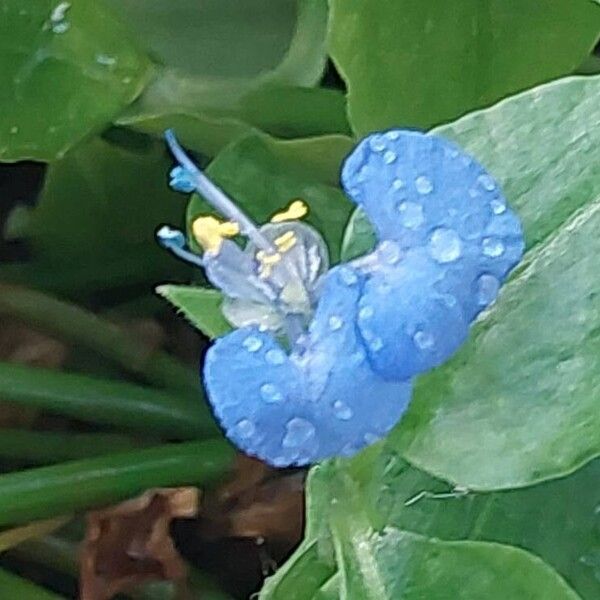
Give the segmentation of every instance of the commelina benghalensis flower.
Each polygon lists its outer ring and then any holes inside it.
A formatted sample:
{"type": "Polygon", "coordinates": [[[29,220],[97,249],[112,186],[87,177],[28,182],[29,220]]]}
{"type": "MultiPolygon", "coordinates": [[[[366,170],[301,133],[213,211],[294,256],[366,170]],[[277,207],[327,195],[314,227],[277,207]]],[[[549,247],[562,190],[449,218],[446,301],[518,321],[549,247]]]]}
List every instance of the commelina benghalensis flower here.
{"type": "Polygon", "coordinates": [[[501,283],[522,257],[524,245],[521,224],[506,202],[497,183],[479,163],[453,143],[435,135],[403,130],[390,130],[365,137],[344,161],[340,181],[349,198],[366,213],[376,232],[377,244],[370,253],[346,263],[330,267],[327,247],[318,231],[300,221],[307,208],[300,200],[258,227],[191,161],[169,131],[166,138],[179,165],[171,172],[171,187],[182,192],[199,192],[220,216],[202,216],[193,222],[193,235],[203,249],[202,257],[188,249],[183,233],[165,226],[158,233],[159,241],[177,255],[202,268],[208,280],[224,294],[223,313],[236,330],[217,340],[207,352],[202,373],[211,407],[229,439],[242,450],[276,466],[305,465],[333,456],[349,456],[386,435],[402,416],[410,402],[413,377],[446,361],[466,339],[470,325],[481,311],[496,299],[501,283]],[[245,247],[231,238],[246,239],[245,247]]]}

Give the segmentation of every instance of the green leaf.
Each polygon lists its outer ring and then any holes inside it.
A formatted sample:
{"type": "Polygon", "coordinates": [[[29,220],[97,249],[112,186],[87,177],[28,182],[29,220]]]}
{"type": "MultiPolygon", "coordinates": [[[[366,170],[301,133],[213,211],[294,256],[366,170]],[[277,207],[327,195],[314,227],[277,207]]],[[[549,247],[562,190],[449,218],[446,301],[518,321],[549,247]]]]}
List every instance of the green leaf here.
{"type": "Polygon", "coordinates": [[[29,581],[4,570],[0,570],[0,594],[8,598],[18,598],[21,600],[65,600],[65,598],[36,585],[29,581]]]}
{"type": "Polygon", "coordinates": [[[511,598],[562,597],[577,598],[551,568],[533,555],[508,545],[518,546],[547,560],[587,599],[597,598],[600,584],[595,575],[598,546],[595,530],[598,524],[596,489],[600,480],[600,460],[567,478],[520,490],[490,494],[454,492],[447,485],[411,467],[389,446],[378,445],[351,461],[335,460],[312,469],[307,486],[308,518],[306,539],[285,565],[266,583],[261,595],[262,600],[331,598],[413,598],[467,598],[476,591],[481,598],[494,598],[496,584],[501,593],[515,585],[511,598]],[[510,580],[502,584],[487,582],[484,589],[469,590],[469,585],[481,583],[481,573],[510,580]],[[455,592],[455,577],[463,577],[470,583],[455,592]],[[332,564],[327,546],[335,546],[336,563],[332,564]],[[448,591],[429,587],[439,578],[448,591]],[[431,562],[430,551],[434,551],[440,560],[431,562]],[[561,516],[569,505],[569,520],[561,516]],[[473,568],[475,572],[468,575],[462,570],[473,568]],[[336,585],[343,589],[335,595],[336,585]]]}
{"type": "Polygon", "coordinates": [[[19,0],[0,0],[0,71],[2,78],[0,89],[0,160],[13,161],[29,158],[37,160],[50,161],[60,157],[73,145],[91,131],[102,127],[139,94],[148,78],[150,64],[131,39],[126,29],[95,0],[80,0],[71,3],[48,0],[24,3],[19,0]]]}
{"type": "Polygon", "coordinates": [[[205,0],[201,3],[195,0],[106,0],[110,6],[124,18],[138,34],[139,39],[159,61],[188,73],[207,77],[248,78],[267,73],[273,78],[300,85],[313,85],[318,81],[325,64],[325,41],[327,17],[327,0],[246,0],[242,3],[235,0],[205,0]]]}
{"type": "MultiPolygon", "coordinates": [[[[445,542],[420,536],[389,527],[379,534],[369,530],[349,532],[339,543],[341,570],[341,597],[369,600],[449,600],[457,598],[464,600],[502,600],[506,598],[525,598],[533,600],[577,600],[578,596],[543,561],[517,548],[481,542],[445,542]]],[[[352,522],[349,514],[346,523],[352,522]]]]}
{"type": "Polygon", "coordinates": [[[117,119],[116,124],[161,137],[167,128],[174,128],[185,144],[209,156],[213,156],[231,141],[257,128],[279,137],[304,137],[349,132],[349,127],[345,112],[345,96],[339,91],[321,88],[305,88],[260,80],[224,80],[210,81],[169,69],[161,69],[153,82],[149,85],[144,94],[117,119]]]}
{"type": "MultiPolygon", "coordinates": [[[[491,489],[526,485],[570,472],[600,453],[600,420],[594,406],[594,390],[598,384],[598,282],[594,274],[593,258],[597,241],[593,231],[600,194],[600,110],[596,107],[600,86],[600,78],[568,78],[522,94],[435,131],[455,140],[481,160],[501,183],[508,198],[523,220],[529,254],[526,264],[502,293],[498,303],[474,330],[469,342],[451,362],[419,380],[410,409],[392,439],[411,462],[430,472],[468,488],[491,489]]],[[[356,215],[352,229],[345,237],[345,255],[370,247],[372,236],[367,226],[352,238],[362,219],[356,215]]]]}
{"type": "Polygon", "coordinates": [[[154,234],[160,224],[181,221],[182,199],[168,188],[167,175],[171,163],[162,145],[154,142],[135,150],[124,149],[97,138],[75,149],[49,167],[40,200],[19,233],[30,240],[34,251],[34,263],[26,267],[22,277],[31,271],[31,280],[36,282],[36,273],[51,273],[59,282],[50,282],[50,286],[79,294],[109,287],[142,285],[159,280],[167,275],[187,273],[187,269],[173,260],[155,241],[154,234]]]}
{"type": "Polygon", "coordinates": [[[600,33],[600,9],[588,0],[458,0],[454,2],[424,3],[418,0],[332,0],[329,29],[329,50],[348,86],[350,122],[358,134],[394,126],[430,127],[458,117],[473,109],[488,105],[509,94],[572,72],[590,52],[600,33]]]}
{"type": "Polygon", "coordinates": [[[226,442],[219,440],[174,444],[37,468],[0,475],[0,526],[18,524],[37,519],[43,519],[117,502],[140,493],[149,487],[197,485],[215,481],[230,468],[234,452],[226,442]]]}
{"type": "Polygon", "coordinates": [[[192,325],[201,331],[208,337],[213,339],[221,336],[232,330],[231,326],[222,315],[221,308],[223,297],[219,291],[212,288],[206,288],[190,286],[168,285],[157,286],[156,292],[173,304],[189,320],[192,325]]]}
{"type": "MultiPolygon", "coordinates": [[[[271,216],[286,206],[294,199],[301,198],[308,204],[310,211],[306,220],[322,234],[328,244],[333,263],[338,260],[344,226],[350,214],[351,204],[338,187],[323,181],[324,168],[315,166],[313,152],[319,153],[319,146],[330,148],[331,138],[321,138],[303,146],[296,144],[293,148],[263,135],[251,134],[225,148],[209,166],[206,173],[217,183],[259,224],[268,221],[271,216]],[[282,147],[287,149],[280,153],[282,147]]],[[[193,196],[188,209],[188,222],[209,209],[199,197],[193,196]]]]}

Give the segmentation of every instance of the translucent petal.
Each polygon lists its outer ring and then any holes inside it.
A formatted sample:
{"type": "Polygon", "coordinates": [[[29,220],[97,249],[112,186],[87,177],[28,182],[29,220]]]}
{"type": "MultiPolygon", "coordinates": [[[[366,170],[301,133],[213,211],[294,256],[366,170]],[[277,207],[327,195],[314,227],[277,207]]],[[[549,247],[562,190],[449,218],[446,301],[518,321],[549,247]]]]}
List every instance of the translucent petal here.
{"type": "Polygon", "coordinates": [[[374,373],[366,357],[362,342],[355,327],[359,299],[364,279],[357,273],[346,266],[332,269],[326,278],[322,296],[311,329],[304,339],[289,356],[272,336],[255,328],[240,329],[218,340],[208,351],[204,369],[204,376],[210,402],[228,437],[241,449],[276,466],[303,465],[336,455],[351,454],[385,435],[401,417],[409,403],[411,386],[409,381],[388,382],[374,373]]]}

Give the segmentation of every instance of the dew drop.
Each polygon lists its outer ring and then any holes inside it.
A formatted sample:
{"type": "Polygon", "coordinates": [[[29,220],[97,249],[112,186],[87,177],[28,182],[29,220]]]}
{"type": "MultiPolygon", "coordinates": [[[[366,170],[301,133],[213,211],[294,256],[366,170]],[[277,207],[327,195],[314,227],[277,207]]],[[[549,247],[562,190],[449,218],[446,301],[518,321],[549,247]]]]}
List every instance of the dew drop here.
{"type": "Polygon", "coordinates": [[[380,258],[387,264],[393,265],[398,263],[402,257],[402,253],[400,247],[396,242],[389,240],[385,240],[380,243],[377,249],[377,253],[380,258]]]}
{"type": "Polygon", "coordinates": [[[339,271],[340,277],[342,281],[345,285],[351,286],[356,284],[358,280],[356,273],[352,270],[346,267],[342,267],[339,271]]]}
{"type": "Polygon", "coordinates": [[[479,304],[483,306],[487,306],[495,300],[500,287],[500,283],[497,278],[489,274],[482,274],[477,281],[477,296],[479,304]]]}
{"type": "Polygon", "coordinates": [[[430,240],[430,252],[433,258],[440,263],[446,263],[455,261],[460,257],[462,244],[458,235],[455,230],[444,228],[437,228],[432,234],[430,240]]]}
{"type": "Polygon", "coordinates": [[[243,341],[243,345],[249,352],[253,353],[257,352],[261,348],[263,344],[261,340],[254,336],[249,336],[243,341]]]}
{"type": "Polygon", "coordinates": [[[276,349],[272,349],[266,352],[265,358],[267,362],[272,365],[277,366],[282,365],[285,361],[286,356],[284,352],[280,350],[276,349]]]}
{"type": "Polygon", "coordinates": [[[294,417],[286,424],[286,432],[281,445],[286,448],[293,448],[301,446],[311,440],[315,436],[316,432],[315,427],[308,421],[302,418],[294,417]]]}
{"type": "Polygon", "coordinates": [[[355,352],[350,356],[350,360],[353,365],[357,366],[364,362],[364,361],[366,357],[364,352],[360,350],[359,350],[355,352]]]}
{"type": "Polygon", "coordinates": [[[403,188],[405,184],[404,184],[403,180],[399,178],[395,178],[392,183],[392,190],[397,191],[403,188]]]}
{"type": "Polygon", "coordinates": [[[374,309],[370,306],[363,306],[359,311],[358,315],[361,320],[369,319],[369,318],[373,317],[374,313],[374,309]]]}
{"type": "Polygon", "coordinates": [[[384,154],[383,156],[383,160],[385,164],[392,164],[397,158],[397,157],[396,153],[391,150],[387,150],[384,154]]]}
{"type": "Polygon", "coordinates": [[[96,57],[96,62],[104,66],[111,66],[115,65],[117,61],[116,58],[105,54],[97,54],[96,57]]]}
{"type": "Polygon", "coordinates": [[[504,201],[497,199],[495,199],[491,201],[490,205],[492,210],[495,215],[499,215],[505,212],[506,210],[506,205],[504,201]]]}
{"type": "Polygon", "coordinates": [[[10,134],[14,134],[13,135],[17,134],[19,130],[18,126],[12,126],[10,130],[10,134]]]}
{"type": "Polygon", "coordinates": [[[424,218],[422,206],[416,203],[410,202],[403,202],[398,206],[398,210],[401,214],[401,222],[404,227],[411,229],[415,229],[421,226],[424,222],[424,218]]]}
{"type": "Polygon", "coordinates": [[[378,442],[380,438],[380,437],[375,434],[371,433],[365,433],[363,437],[364,441],[368,444],[372,444],[378,442]]]}
{"type": "Polygon", "coordinates": [[[400,132],[396,130],[392,130],[385,133],[385,137],[389,140],[394,141],[400,138],[400,132]]]}
{"type": "Polygon", "coordinates": [[[496,188],[496,184],[491,176],[487,174],[482,174],[478,177],[478,181],[481,186],[488,191],[492,191],[496,188]]]}
{"type": "Polygon", "coordinates": [[[375,135],[370,138],[369,143],[371,150],[378,152],[383,152],[386,148],[386,144],[384,140],[379,135],[375,135]]]}
{"type": "Polygon", "coordinates": [[[270,403],[274,403],[279,402],[283,400],[283,396],[274,384],[270,383],[266,383],[261,386],[260,390],[261,396],[266,402],[270,403]]]}
{"type": "Polygon", "coordinates": [[[413,337],[414,342],[417,347],[421,350],[427,350],[432,349],[435,343],[435,340],[432,334],[428,332],[424,331],[417,331],[413,337]]]}
{"type": "Polygon", "coordinates": [[[430,194],[433,190],[433,183],[428,177],[424,176],[420,176],[415,179],[415,184],[417,192],[423,195],[430,194]]]}
{"type": "Polygon", "coordinates": [[[235,432],[242,438],[247,439],[253,436],[256,430],[255,426],[250,420],[246,419],[241,419],[235,426],[235,432]]]}
{"type": "Polygon", "coordinates": [[[505,247],[502,241],[496,238],[484,238],[482,246],[483,250],[483,254],[489,257],[494,258],[501,256],[505,252],[505,247]]]}
{"type": "Polygon", "coordinates": [[[337,315],[333,315],[331,316],[330,316],[328,321],[329,327],[331,331],[335,331],[339,330],[343,326],[343,322],[342,318],[337,315]]]}
{"type": "Polygon", "coordinates": [[[384,345],[382,339],[378,337],[377,337],[370,341],[369,345],[370,349],[374,352],[378,352],[382,349],[384,345]]]}
{"type": "Polygon", "coordinates": [[[352,418],[354,413],[350,407],[340,401],[336,401],[333,405],[334,411],[336,418],[343,420],[348,420],[352,418]]]}

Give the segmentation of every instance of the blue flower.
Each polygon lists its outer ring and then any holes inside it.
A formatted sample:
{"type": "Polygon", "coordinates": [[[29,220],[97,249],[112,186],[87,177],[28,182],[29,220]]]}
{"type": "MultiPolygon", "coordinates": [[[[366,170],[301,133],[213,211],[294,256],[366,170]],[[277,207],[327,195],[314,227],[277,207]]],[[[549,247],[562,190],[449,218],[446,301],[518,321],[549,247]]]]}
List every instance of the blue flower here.
{"type": "Polygon", "coordinates": [[[238,329],[216,341],[207,353],[203,375],[210,403],[227,436],[241,449],[276,466],[306,465],[331,456],[351,455],[382,437],[400,420],[410,401],[412,377],[445,362],[466,339],[471,321],[496,299],[501,283],[523,255],[523,237],[519,220],[506,203],[496,182],[476,161],[452,143],[437,136],[399,129],[371,135],[360,142],[344,163],[341,182],[349,197],[365,212],[376,230],[378,243],[372,252],[348,263],[330,268],[327,248],[319,233],[296,218],[306,212],[298,201],[258,228],[187,156],[169,131],[166,138],[179,164],[172,173],[172,186],[182,191],[197,190],[226,221],[208,215],[193,223],[194,237],[205,250],[201,258],[185,247],[184,235],[165,227],[158,232],[160,242],[176,254],[203,268],[208,279],[225,294],[224,315],[238,329]],[[231,238],[240,235],[249,239],[243,248],[231,238]]]}

